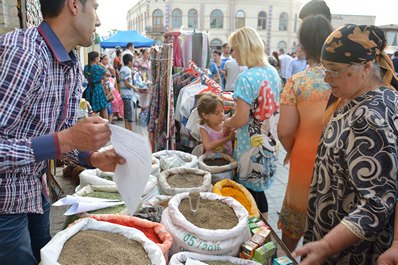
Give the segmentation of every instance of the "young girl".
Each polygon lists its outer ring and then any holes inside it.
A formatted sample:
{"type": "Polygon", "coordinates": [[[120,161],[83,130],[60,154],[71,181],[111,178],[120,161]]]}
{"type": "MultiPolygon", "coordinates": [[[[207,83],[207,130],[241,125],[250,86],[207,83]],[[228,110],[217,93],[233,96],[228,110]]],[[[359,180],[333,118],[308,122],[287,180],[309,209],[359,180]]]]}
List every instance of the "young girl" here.
{"type": "Polygon", "coordinates": [[[199,101],[197,108],[198,113],[201,120],[200,133],[202,138],[203,148],[204,153],[215,152],[220,153],[224,153],[230,156],[234,155],[233,154],[232,144],[231,140],[235,139],[235,133],[229,130],[225,130],[223,126],[224,121],[224,104],[222,100],[214,94],[209,93],[202,96],[199,101]]]}

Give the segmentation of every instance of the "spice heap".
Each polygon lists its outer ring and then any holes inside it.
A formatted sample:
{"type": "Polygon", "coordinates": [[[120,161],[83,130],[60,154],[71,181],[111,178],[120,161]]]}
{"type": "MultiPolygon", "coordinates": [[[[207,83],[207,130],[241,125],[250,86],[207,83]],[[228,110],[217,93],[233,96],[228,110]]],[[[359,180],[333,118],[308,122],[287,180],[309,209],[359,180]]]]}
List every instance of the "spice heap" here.
{"type": "Polygon", "coordinates": [[[215,230],[220,229],[230,229],[236,226],[239,221],[234,211],[231,207],[224,203],[218,200],[214,200],[200,199],[200,205],[198,210],[195,214],[191,211],[188,199],[184,199],[180,201],[179,210],[189,222],[200,228],[215,230]]]}
{"type": "MultiPolygon", "coordinates": [[[[85,196],[85,197],[89,197],[107,199],[117,200],[122,201],[121,195],[119,193],[115,192],[109,192],[95,191],[86,195],[85,196]]],[[[119,213],[125,209],[126,209],[126,205],[117,205],[117,206],[101,209],[89,212],[91,214],[115,214],[119,213]]]]}
{"type": "Polygon", "coordinates": [[[227,197],[231,197],[233,198],[243,205],[245,208],[250,210],[251,206],[250,202],[242,191],[231,187],[223,187],[221,191],[222,195],[227,197]]]}
{"type": "Polygon", "coordinates": [[[200,187],[203,183],[204,179],[202,175],[192,174],[174,174],[176,175],[171,175],[167,177],[167,181],[170,186],[174,188],[187,188],[200,187]]]}
{"type": "Polygon", "coordinates": [[[164,209],[168,207],[168,203],[170,199],[165,199],[167,200],[162,200],[156,203],[156,205],[163,207],[164,209]]]}
{"type": "Polygon", "coordinates": [[[152,265],[152,263],[143,247],[139,242],[129,239],[122,235],[108,232],[92,230],[86,230],[79,232],[69,239],[65,244],[58,260],[59,263],[63,265],[76,264],[88,264],[92,265],[101,264],[129,264],[152,265]]]}
{"type": "Polygon", "coordinates": [[[222,166],[230,164],[231,162],[223,158],[216,158],[212,159],[204,159],[203,162],[208,166],[222,166]]]}

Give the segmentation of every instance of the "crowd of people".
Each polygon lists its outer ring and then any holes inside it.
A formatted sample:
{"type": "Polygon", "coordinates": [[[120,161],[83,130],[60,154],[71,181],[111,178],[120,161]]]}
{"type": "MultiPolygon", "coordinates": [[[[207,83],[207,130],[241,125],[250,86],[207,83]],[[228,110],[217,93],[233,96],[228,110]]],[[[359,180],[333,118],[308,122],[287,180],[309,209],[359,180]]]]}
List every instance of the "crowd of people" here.
{"type": "MultiPolygon", "coordinates": [[[[244,27],[233,32],[222,49],[213,51],[213,61],[209,67],[210,76],[220,83],[224,91],[232,92],[235,103],[233,114],[229,117],[224,117],[224,101],[217,95],[209,94],[201,95],[197,104],[203,152],[224,152],[238,161],[237,180],[250,191],[260,211],[266,216],[268,204],[264,191],[272,184],[276,171],[277,154],[281,144],[287,152],[284,162],[290,164],[288,186],[277,226],[282,230],[282,240],[297,258],[301,256],[301,264],[398,264],[398,181],[398,81],[397,77],[398,51],[392,58],[385,53],[386,39],[383,31],[372,25],[347,25],[333,30],[329,8],[323,0],[311,0],[300,12],[299,46],[293,59],[283,49],[267,57],[263,40],[255,29],[244,27]],[[303,236],[305,245],[296,247],[303,236]]],[[[38,28],[19,30],[0,36],[0,65],[2,72],[0,83],[1,103],[0,127],[0,264],[37,264],[40,260],[40,249],[50,240],[49,219],[50,205],[45,177],[48,159],[58,159],[63,156],[88,168],[98,168],[104,171],[114,171],[116,165],[126,163],[112,148],[98,152],[110,139],[109,123],[116,117],[123,118],[127,129],[131,130],[138,121],[145,126],[149,116],[151,67],[148,49],[143,49],[138,53],[131,43],[111,56],[94,52],[88,53],[88,64],[82,68],[79,64],[74,51],[75,46],[91,46],[93,33],[100,24],[96,11],[98,4],[96,0],[75,1],[70,5],[68,1],[40,0],[44,20],[38,28]],[[79,104],[82,97],[90,104],[93,115],[77,122],[79,104]],[[81,74],[88,80],[83,93],[81,74]],[[23,58],[37,58],[29,62],[23,58]]]]}
{"type": "Polygon", "coordinates": [[[150,68],[149,49],[144,48],[137,52],[134,48],[133,43],[129,42],[122,53],[121,47],[117,47],[111,58],[107,53],[100,55],[97,51],[88,52],[88,63],[84,68],[84,75],[87,81],[83,94],[83,98],[88,104],[92,115],[98,115],[112,123],[114,118],[125,121],[125,129],[133,130],[133,124],[138,124],[142,126],[147,126],[149,110],[148,109],[150,98],[150,87],[151,81],[150,68]]]}

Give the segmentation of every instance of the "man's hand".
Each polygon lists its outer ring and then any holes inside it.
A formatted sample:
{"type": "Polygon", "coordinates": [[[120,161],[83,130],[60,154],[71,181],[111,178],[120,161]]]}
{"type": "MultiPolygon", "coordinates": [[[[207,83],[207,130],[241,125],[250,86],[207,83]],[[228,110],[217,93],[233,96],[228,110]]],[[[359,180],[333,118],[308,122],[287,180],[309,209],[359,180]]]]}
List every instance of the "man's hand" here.
{"type": "Polygon", "coordinates": [[[100,152],[95,152],[90,155],[90,161],[89,161],[92,166],[98,168],[103,171],[105,171],[114,172],[117,165],[118,164],[123,164],[126,162],[125,159],[116,154],[115,149],[113,148],[107,149],[100,152]]]}
{"type": "Polygon", "coordinates": [[[108,121],[99,117],[89,117],[77,122],[74,126],[62,131],[57,133],[60,147],[61,154],[65,153],[74,149],[81,151],[96,151],[100,148],[107,144],[110,139],[111,132],[108,125],[108,121]]]}

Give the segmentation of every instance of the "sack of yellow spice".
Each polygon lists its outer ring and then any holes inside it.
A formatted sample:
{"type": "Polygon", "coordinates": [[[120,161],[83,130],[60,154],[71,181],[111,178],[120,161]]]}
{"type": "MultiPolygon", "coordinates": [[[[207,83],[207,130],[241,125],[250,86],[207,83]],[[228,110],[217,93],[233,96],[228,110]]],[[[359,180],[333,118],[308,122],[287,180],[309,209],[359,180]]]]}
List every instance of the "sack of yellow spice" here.
{"type": "Polygon", "coordinates": [[[255,201],[253,197],[249,191],[242,185],[232,180],[228,179],[223,180],[218,182],[213,186],[213,193],[224,196],[228,196],[233,198],[242,204],[248,212],[250,217],[261,217],[255,201]]]}

